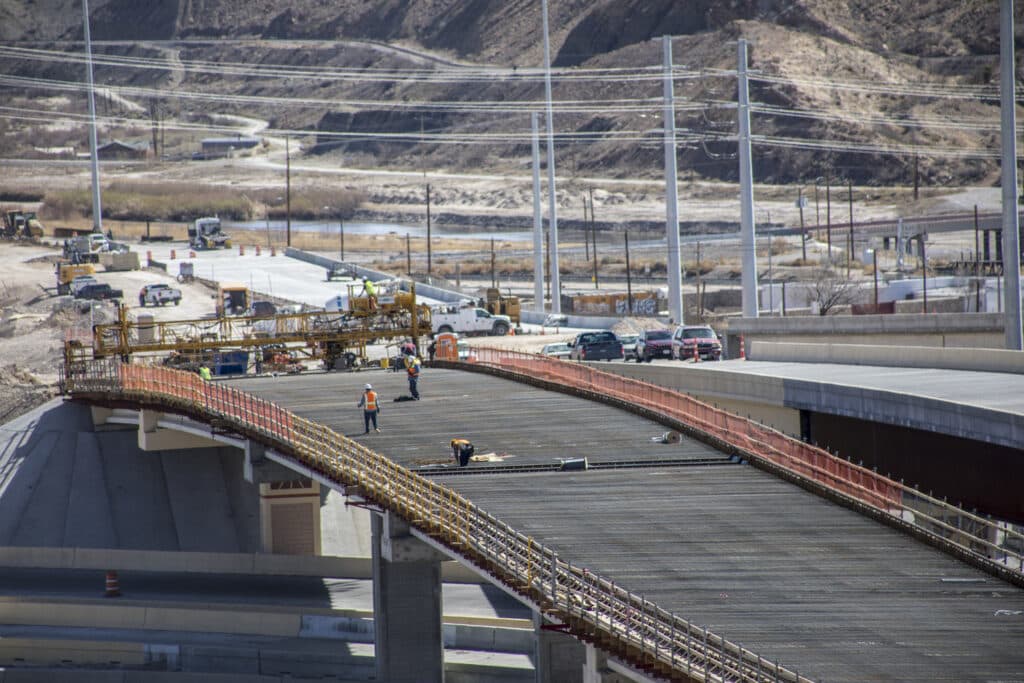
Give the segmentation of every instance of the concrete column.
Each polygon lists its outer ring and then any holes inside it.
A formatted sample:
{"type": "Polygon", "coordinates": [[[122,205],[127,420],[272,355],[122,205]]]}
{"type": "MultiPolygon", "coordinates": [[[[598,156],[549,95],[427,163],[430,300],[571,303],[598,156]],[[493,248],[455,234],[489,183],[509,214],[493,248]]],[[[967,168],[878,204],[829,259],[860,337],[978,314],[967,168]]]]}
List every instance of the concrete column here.
{"type": "Polygon", "coordinates": [[[441,555],[410,535],[408,525],[391,513],[380,515],[372,515],[372,546],[376,680],[391,683],[444,683],[442,611],[441,555]]]}
{"type": "Polygon", "coordinates": [[[534,662],[537,683],[585,683],[584,673],[587,663],[587,653],[584,644],[572,636],[559,631],[542,629],[543,619],[539,613],[534,612],[533,617],[536,645],[534,662]]]}
{"type": "Polygon", "coordinates": [[[303,478],[259,484],[260,494],[261,549],[267,553],[297,555],[320,555],[322,550],[320,507],[320,486],[318,482],[303,478]]]}

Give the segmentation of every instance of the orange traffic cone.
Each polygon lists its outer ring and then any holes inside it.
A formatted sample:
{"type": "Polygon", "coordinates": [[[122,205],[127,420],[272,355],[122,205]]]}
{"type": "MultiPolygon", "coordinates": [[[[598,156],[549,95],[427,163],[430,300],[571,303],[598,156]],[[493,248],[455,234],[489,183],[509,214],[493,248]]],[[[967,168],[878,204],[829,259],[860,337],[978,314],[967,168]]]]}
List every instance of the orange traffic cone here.
{"type": "Polygon", "coordinates": [[[106,582],[105,597],[117,597],[121,595],[119,584],[118,576],[117,572],[113,570],[106,571],[106,582]]]}
{"type": "Polygon", "coordinates": [[[745,360],[744,338],[741,335],[739,338],[739,359],[745,360]]]}
{"type": "Polygon", "coordinates": [[[700,358],[699,354],[698,345],[699,344],[695,343],[693,349],[693,362],[696,363],[700,362],[700,358]]]}

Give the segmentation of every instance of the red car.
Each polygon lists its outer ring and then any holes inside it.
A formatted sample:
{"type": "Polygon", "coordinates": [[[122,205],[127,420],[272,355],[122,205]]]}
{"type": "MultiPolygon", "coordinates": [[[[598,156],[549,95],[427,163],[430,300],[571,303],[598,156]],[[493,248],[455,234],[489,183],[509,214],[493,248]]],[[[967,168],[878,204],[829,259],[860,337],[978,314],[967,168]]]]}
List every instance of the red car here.
{"type": "Polygon", "coordinates": [[[672,358],[672,330],[652,329],[641,331],[636,343],[636,362],[650,362],[655,358],[672,358]]]}
{"type": "Polygon", "coordinates": [[[679,325],[672,336],[672,357],[679,360],[688,360],[693,358],[695,346],[701,360],[721,360],[722,345],[717,335],[711,327],[706,325],[679,325]]]}

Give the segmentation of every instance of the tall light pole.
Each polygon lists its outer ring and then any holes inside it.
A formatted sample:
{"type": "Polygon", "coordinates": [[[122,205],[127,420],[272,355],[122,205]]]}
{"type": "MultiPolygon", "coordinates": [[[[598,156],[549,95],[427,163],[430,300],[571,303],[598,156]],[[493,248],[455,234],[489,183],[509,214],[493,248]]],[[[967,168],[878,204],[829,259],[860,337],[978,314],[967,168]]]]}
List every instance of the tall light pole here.
{"type": "Polygon", "coordinates": [[[1015,77],[1013,0],[1000,0],[1000,66],[1002,174],[1003,249],[1005,306],[1005,345],[1008,350],[1023,350],[1020,285],[1020,248],[1016,154],[1015,77]]]}
{"type": "Polygon", "coordinates": [[[663,47],[664,77],[663,95],[664,107],[664,155],[666,191],[666,233],[669,252],[667,269],[668,287],[668,310],[673,322],[679,325],[684,324],[681,287],[681,275],[678,210],[677,169],[675,123],[674,100],[674,88],[672,76],[672,48],[671,37],[667,35],[662,38],[663,47]]]}
{"type": "Polygon", "coordinates": [[[538,116],[537,112],[531,112],[533,184],[534,232],[533,236],[534,256],[534,307],[537,312],[544,312],[544,270],[545,260],[544,256],[542,212],[540,183],[539,138],[538,116]]]}
{"type": "Polygon", "coordinates": [[[747,75],[747,41],[741,38],[738,42],[738,97],[740,197],[742,270],[742,315],[747,318],[758,318],[756,254],[756,235],[754,223],[754,214],[750,130],[749,94],[747,75]]]}
{"type": "Polygon", "coordinates": [[[553,121],[549,33],[548,18],[548,5],[547,0],[542,0],[544,57],[545,67],[546,120],[547,130],[547,160],[549,203],[549,214],[550,236],[549,240],[550,258],[551,313],[561,313],[561,296],[558,254],[558,243],[554,154],[553,121]]]}
{"type": "Polygon", "coordinates": [[[90,119],[89,132],[91,159],[91,171],[93,206],[93,231],[102,233],[102,211],[100,191],[95,101],[94,90],[93,64],[91,50],[91,38],[89,16],[88,0],[83,0],[84,36],[86,51],[88,95],[90,119]]]}

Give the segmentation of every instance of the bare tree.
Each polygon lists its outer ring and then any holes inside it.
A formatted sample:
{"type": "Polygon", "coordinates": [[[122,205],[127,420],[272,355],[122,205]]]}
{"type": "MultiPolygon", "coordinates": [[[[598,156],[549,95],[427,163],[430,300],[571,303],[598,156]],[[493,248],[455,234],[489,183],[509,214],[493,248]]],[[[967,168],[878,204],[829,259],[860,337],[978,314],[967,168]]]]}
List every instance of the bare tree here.
{"type": "Polygon", "coordinates": [[[839,306],[849,305],[857,302],[862,293],[860,287],[853,281],[841,276],[832,268],[828,267],[816,270],[807,293],[807,302],[809,306],[817,303],[819,315],[824,316],[831,310],[839,306]]]}

